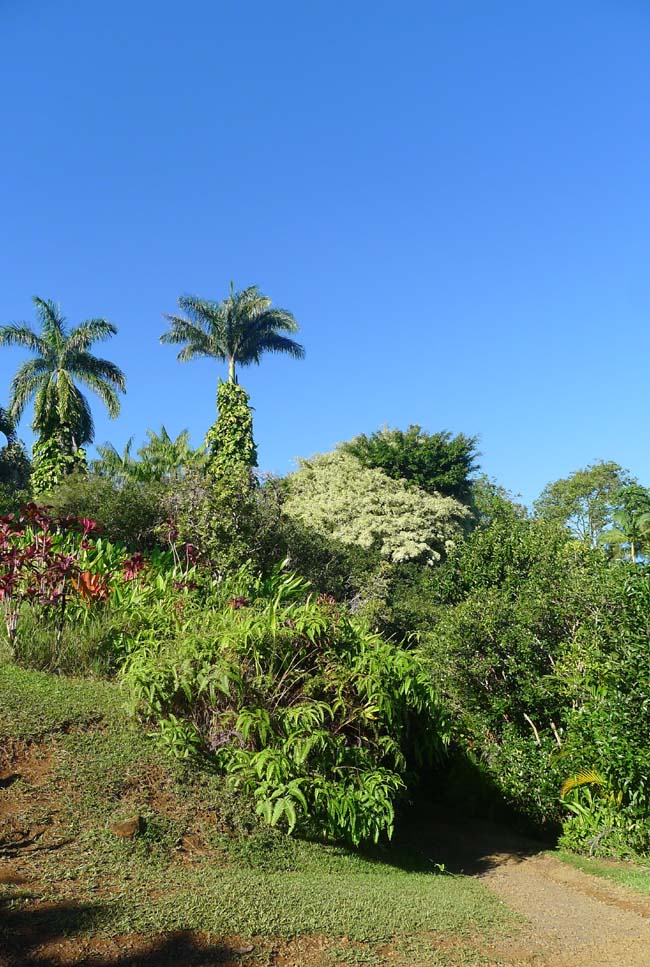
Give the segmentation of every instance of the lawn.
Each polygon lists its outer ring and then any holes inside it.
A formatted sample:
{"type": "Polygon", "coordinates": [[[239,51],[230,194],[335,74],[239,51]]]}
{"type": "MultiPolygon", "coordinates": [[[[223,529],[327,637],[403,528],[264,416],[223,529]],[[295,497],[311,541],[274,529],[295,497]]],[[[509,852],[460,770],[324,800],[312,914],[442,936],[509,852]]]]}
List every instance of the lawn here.
{"type": "Polygon", "coordinates": [[[311,964],[384,962],[386,943],[391,946],[390,962],[428,965],[492,963],[474,945],[499,935],[513,921],[506,908],[473,878],[448,875],[427,858],[385,846],[366,851],[297,840],[259,824],[250,807],[227,790],[218,774],[170,759],[125,712],[118,686],[27,671],[5,662],[0,668],[0,859],[5,872],[0,887],[8,933],[27,933],[26,944],[38,952],[42,936],[29,938],[29,914],[36,924],[47,910],[48,944],[57,935],[113,937],[167,935],[174,931],[198,931],[211,938],[236,937],[253,946],[248,962],[265,963],[274,944],[302,944],[302,961],[311,964]],[[131,838],[120,837],[112,825],[138,816],[138,832],[131,838]]]}

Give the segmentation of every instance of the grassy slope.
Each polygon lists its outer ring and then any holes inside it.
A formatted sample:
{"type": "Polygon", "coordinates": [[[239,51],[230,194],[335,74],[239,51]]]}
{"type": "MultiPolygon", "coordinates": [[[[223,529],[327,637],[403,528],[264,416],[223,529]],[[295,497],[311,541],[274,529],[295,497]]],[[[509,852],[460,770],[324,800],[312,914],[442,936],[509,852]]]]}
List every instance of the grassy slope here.
{"type": "MultiPolygon", "coordinates": [[[[169,760],[124,714],[119,690],[111,684],[72,680],[28,671],[6,664],[0,666],[0,751],[19,748],[16,769],[23,777],[1,793],[10,809],[10,831],[4,833],[9,852],[28,881],[26,894],[85,905],[87,926],[111,933],[197,929],[226,935],[288,937],[306,932],[376,944],[397,937],[415,937],[431,933],[454,937],[493,936],[509,918],[505,910],[487,891],[469,879],[436,874],[428,862],[383,850],[367,856],[339,847],[301,842],[259,826],[246,807],[225,790],[219,777],[169,760]],[[138,813],[144,819],[143,833],[133,840],[122,840],[109,830],[109,823],[138,813]],[[42,849],[21,851],[18,840],[37,829],[42,849]]],[[[425,959],[426,963],[479,963],[464,949],[461,960],[425,959]]],[[[0,821],[0,857],[4,830],[0,821]]]]}
{"type": "Polygon", "coordinates": [[[638,862],[628,861],[622,861],[593,858],[559,851],[556,855],[565,862],[587,873],[607,878],[643,894],[650,894],[650,866],[647,860],[638,862]]]}

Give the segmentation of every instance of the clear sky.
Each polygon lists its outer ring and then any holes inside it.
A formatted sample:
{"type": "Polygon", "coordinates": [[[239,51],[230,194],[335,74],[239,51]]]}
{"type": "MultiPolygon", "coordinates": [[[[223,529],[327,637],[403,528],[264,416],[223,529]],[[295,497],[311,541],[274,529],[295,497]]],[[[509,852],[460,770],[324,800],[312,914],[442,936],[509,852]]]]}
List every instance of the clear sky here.
{"type": "MultiPolygon", "coordinates": [[[[196,445],[214,418],[216,384],[226,367],[206,360],[181,366],[158,338],[181,292],[223,299],[233,278],[238,288],[254,283],[301,322],[306,361],[272,357],[239,375],[252,397],[261,468],[285,474],[298,454],[305,456],[385,424],[479,434],[483,469],[530,502],[547,482],[599,458],[617,460],[650,485],[648,366],[650,344],[650,4],[645,0],[399,0],[183,0],[0,0],[0,321],[33,320],[32,294],[59,301],[72,324],[101,314],[119,326],[119,336],[98,349],[125,369],[129,387],[119,419],[111,423],[93,398],[98,442],[142,441],[146,428],[190,429],[196,445]]],[[[0,399],[22,355],[15,348],[0,351],[0,399]]],[[[27,416],[20,433],[31,441],[27,416]]]]}

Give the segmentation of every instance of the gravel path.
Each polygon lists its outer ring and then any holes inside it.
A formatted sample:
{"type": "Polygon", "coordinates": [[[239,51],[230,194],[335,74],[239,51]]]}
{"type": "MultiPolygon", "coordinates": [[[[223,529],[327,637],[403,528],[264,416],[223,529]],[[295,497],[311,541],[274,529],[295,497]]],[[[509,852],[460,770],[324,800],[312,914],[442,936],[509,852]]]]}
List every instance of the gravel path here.
{"type": "Polygon", "coordinates": [[[433,851],[437,840],[439,854],[441,843],[445,865],[453,872],[471,873],[522,918],[523,924],[518,936],[485,949],[486,954],[509,967],[650,967],[650,897],[638,894],[609,880],[584,873],[545,852],[545,846],[520,837],[499,826],[479,822],[468,824],[466,820],[462,823],[436,822],[434,839],[429,831],[427,850],[433,851]]]}

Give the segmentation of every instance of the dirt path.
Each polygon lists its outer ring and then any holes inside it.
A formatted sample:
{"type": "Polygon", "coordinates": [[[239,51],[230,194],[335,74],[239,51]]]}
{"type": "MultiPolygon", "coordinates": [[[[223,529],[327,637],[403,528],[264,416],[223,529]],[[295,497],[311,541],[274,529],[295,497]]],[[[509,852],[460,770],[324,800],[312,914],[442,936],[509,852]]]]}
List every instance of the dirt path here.
{"type": "Polygon", "coordinates": [[[650,967],[650,899],[607,880],[581,872],[545,852],[546,846],[523,838],[502,827],[488,823],[465,821],[461,823],[435,823],[433,833],[422,830],[421,843],[430,838],[429,850],[441,842],[444,862],[449,871],[473,875],[500,898],[509,908],[522,917],[524,924],[519,936],[484,951],[509,967],[650,967]]]}
{"type": "Polygon", "coordinates": [[[650,901],[610,882],[581,872],[548,855],[541,854],[525,857],[507,855],[499,858],[492,869],[480,875],[481,880],[512,909],[529,921],[525,932],[527,950],[523,952],[521,939],[516,942],[517,950],[512,950],[513,963],[581,967],[648,967],[650,963],[650,901]]]}

